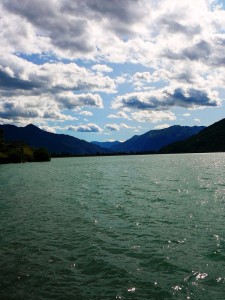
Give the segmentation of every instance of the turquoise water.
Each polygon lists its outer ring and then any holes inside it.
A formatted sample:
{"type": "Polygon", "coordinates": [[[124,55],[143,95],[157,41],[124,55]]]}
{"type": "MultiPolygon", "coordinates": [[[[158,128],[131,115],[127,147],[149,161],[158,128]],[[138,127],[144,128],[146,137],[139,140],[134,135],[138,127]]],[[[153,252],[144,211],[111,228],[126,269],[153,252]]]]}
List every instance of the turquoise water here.
{"type": "Polygon", "coordinates": [[[54,159],[48,163],[34,163],[14,165],[0,165],[0,299],[161,299],[225,299],[225,154],[215,154],[97,157],[54,159]]]}

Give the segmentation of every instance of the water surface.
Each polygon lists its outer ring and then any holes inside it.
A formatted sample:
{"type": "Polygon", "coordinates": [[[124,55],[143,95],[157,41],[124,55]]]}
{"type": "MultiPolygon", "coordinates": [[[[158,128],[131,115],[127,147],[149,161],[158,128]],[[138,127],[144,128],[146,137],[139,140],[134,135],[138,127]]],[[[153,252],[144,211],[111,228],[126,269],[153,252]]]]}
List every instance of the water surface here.
{"type": "Polygon", "coordinates": [[[225,154],[209,154],[163,155],[72,158],[54,159],[49,163],[31,163],[15,165],[0,165],[0,299],[146,299],[225,299],[225,233],[224,229],[225,211],[225,154]]]}

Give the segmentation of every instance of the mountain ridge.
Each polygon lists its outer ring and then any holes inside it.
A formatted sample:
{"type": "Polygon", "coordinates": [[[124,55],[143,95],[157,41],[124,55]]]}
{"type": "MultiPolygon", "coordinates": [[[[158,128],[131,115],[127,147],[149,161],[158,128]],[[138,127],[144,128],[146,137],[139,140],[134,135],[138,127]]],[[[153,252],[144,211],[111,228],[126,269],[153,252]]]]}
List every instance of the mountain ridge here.
{"type": "Polygon", "coordinates": [[[225,118],[220,120],[205,128],[197,134],[185,140],[173,143],[161,148],[160,153],[194,153],[217,152],[225,152],[225,118]]]}
{"type": "Polygon", "coordinates": [[[36,148],[44,147],[52,154],[60,154],[65,153],[77,155],[86,155],[90,154],[91,155],[101,153],[109,153],[110,151],[88,142],[69,135],[52,133],[43,130],[32,124],[30,124],[24,127],[18,127],[14,125],[0,125],[0,127],[4,133],[4,138],[6,142],[25,142],[30,146],[36,148]]]}
{"type": "Polygon", "coordinates": [[[141,135],[135,135],[124,142],[114,141],[116,142],[88,142],[69,135],[53,133],[45,131],[32,124],[29,124],[24,127],[18,127],[14,125],[0,125],[4,132],[4,137],[6,141],[20,142],[24,142],[32,147],[37,148],[44,147],[52,154],[87,155],[121,153],[127,154],[132,153],[143,153],[158,152],[161,148],[174,142],[184,140],[195,134],[196,134],[205,128],[204,126],[192,126],[194,127],[186,126],[174,125],[168,128],[153,130],[151,130],[141,135]]]}
{"type": "Polygon", "coordinates": [[[189,137],[199,132],[205,128],[204,126],[192,126],[194,127],[186,126],[174,125],[167,128],[151,130],[141,135],[136,135],[122,143],[111,147],[110,150],[117,152],[124,152],[128,153],[132,151],[133,152],[142,152],[153,151],[157,152],[164,146],[176,141],[184,140],[189,137]]]}

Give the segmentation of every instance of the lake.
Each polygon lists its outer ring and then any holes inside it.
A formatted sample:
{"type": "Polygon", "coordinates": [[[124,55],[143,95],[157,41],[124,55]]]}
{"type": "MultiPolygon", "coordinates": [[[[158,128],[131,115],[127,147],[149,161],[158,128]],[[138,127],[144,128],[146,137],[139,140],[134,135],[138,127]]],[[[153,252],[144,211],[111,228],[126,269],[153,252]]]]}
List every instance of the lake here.
{"type": "Polygon", "coordinates": [[[159,155],[72,158],[53,159],[48,163],[35,163],[0,165],[0,299],[77,299],[199,299],[225,299],[225,153],[211,154],[159,155]]]}

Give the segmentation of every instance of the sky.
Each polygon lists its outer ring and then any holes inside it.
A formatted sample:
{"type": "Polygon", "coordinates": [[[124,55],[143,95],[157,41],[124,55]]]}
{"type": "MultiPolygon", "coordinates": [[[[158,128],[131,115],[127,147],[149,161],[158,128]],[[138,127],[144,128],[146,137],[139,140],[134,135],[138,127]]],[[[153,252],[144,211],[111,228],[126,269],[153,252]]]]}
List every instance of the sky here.
{"type": "Polygon", "coordinates": [[[19,126],[25,126],[31,123],[46,131],[68,134],[89,141],[100,141],[125,140],[153,129],[160,129],[175,125],[209,125],[225,117],[225,1],[201,0],[194,1],[186,0],[32,0],[1,0],[0,5],[0,124],[13,124],[19,126]]]}

